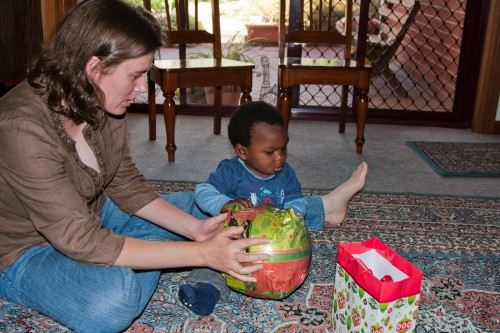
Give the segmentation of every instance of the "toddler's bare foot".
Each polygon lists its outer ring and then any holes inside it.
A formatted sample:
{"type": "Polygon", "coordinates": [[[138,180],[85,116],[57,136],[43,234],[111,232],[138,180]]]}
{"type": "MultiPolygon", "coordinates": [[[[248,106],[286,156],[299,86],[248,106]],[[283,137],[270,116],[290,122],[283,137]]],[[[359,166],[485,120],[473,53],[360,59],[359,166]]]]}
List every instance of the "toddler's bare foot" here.
{"type": "Polygon", "coordinates": [[[322,199],[325,212],[325,222],[329,225],[337,225],[343,222],[347,213],[348,204],[354,195],[360,191],[364,187],[368,170],[368,166],[366,162],[362,162],[347,181],[338,186],[336,189],[321,197],[322,199]]]}

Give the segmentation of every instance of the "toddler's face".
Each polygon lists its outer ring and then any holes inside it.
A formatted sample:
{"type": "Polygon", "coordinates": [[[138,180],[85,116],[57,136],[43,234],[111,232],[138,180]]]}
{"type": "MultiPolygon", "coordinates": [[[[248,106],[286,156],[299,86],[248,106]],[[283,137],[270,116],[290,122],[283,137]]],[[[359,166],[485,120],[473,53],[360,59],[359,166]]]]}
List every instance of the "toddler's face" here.
{"type": "Polygon", "coordinates": [[[281,171],[286,159],[286,150],[288,141],[288,137],[286,129],[278,125],[270,125],[266,123],[259,123],[254,126],[250,145],[248,147],[244,147],[245,153],[239,157],[245,161],[248,168],[259,176],[266,178],[276,173],[281,171]]]}

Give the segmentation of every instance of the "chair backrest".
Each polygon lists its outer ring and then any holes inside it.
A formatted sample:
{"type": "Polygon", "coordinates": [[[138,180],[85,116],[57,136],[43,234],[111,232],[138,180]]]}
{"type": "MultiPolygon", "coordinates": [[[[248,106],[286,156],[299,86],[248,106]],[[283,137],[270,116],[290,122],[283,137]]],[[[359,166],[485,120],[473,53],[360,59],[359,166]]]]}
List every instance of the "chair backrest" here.
{"type": "Polygon", "coordinates": [[[292,44],[337,45],[342,45],[344,49],[344,59],[350,59],[352,53],[345,51],[351,49],[352,24],[353,6],[353,0],[280,0],[280,13],[279,28],[280,32],[279,45],[279,55],[281,59],[285,54],[285,48],[292,44]],[[336,25],[343,18],[346,23],[343,31],[337,30],[336,25]],[[289,12],[287,32],[285,27],[286,17],[286,12],[289,12]]]}
{"type": "MultiPolygon", "coordinates": [[[[214,58],[221,59],[222,50],[221,45],[220,19],[219,6],[219,0],[210,0],[211,8],[206,8],[207,3],[199,0],[164,0],[165,6],[165,15],[159,18],[165,33],[165,45],[179,45],[179,55],[180,59],[186,59],[186,49],[187,45],[203,44],[210,44],[213,51],[214,58]],[[211,19],[204,22],[202,19],[206,17],[205,13],[211,10],[211,19]]],[[[146,9],[151,10],[150,0],[142,0],[146,9]]]]}

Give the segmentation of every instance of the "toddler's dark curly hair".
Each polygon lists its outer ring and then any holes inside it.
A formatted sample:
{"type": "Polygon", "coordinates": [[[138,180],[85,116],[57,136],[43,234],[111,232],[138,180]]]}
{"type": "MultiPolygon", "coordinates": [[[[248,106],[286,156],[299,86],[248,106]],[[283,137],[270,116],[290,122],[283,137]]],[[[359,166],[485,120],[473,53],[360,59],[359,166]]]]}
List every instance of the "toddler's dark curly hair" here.
{"type": "Polygon", "coordinates": [[[251,101],[253,102],[246,103],[238,107],[233,114],[228,125],[228,137],[233,147],[240,143],[242,146],[247,147],[250,145],[254,127],[259,123],[266,123],[272,125],[278,125],[284,128],[284,121],[278,109],[271,104],[261,101],[251,101]]]}

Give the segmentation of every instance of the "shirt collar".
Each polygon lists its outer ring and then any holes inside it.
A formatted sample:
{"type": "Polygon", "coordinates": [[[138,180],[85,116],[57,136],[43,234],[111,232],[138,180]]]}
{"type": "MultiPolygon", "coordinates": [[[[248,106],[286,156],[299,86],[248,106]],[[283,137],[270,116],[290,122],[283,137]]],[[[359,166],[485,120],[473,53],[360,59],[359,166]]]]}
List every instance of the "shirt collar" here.
{"type": "Polygon", "coordinates": [[[272,175],[266,178],[264,178],[260,176],[257,175],[249,169],[244,161],[238,157],[238,160],[242,166],[243,166],[245,170],[251,174],[251,175],[260,180],[265,180],[263,181],[269,180],[273,178],[274,178],[275,174],[272,175]]]}

